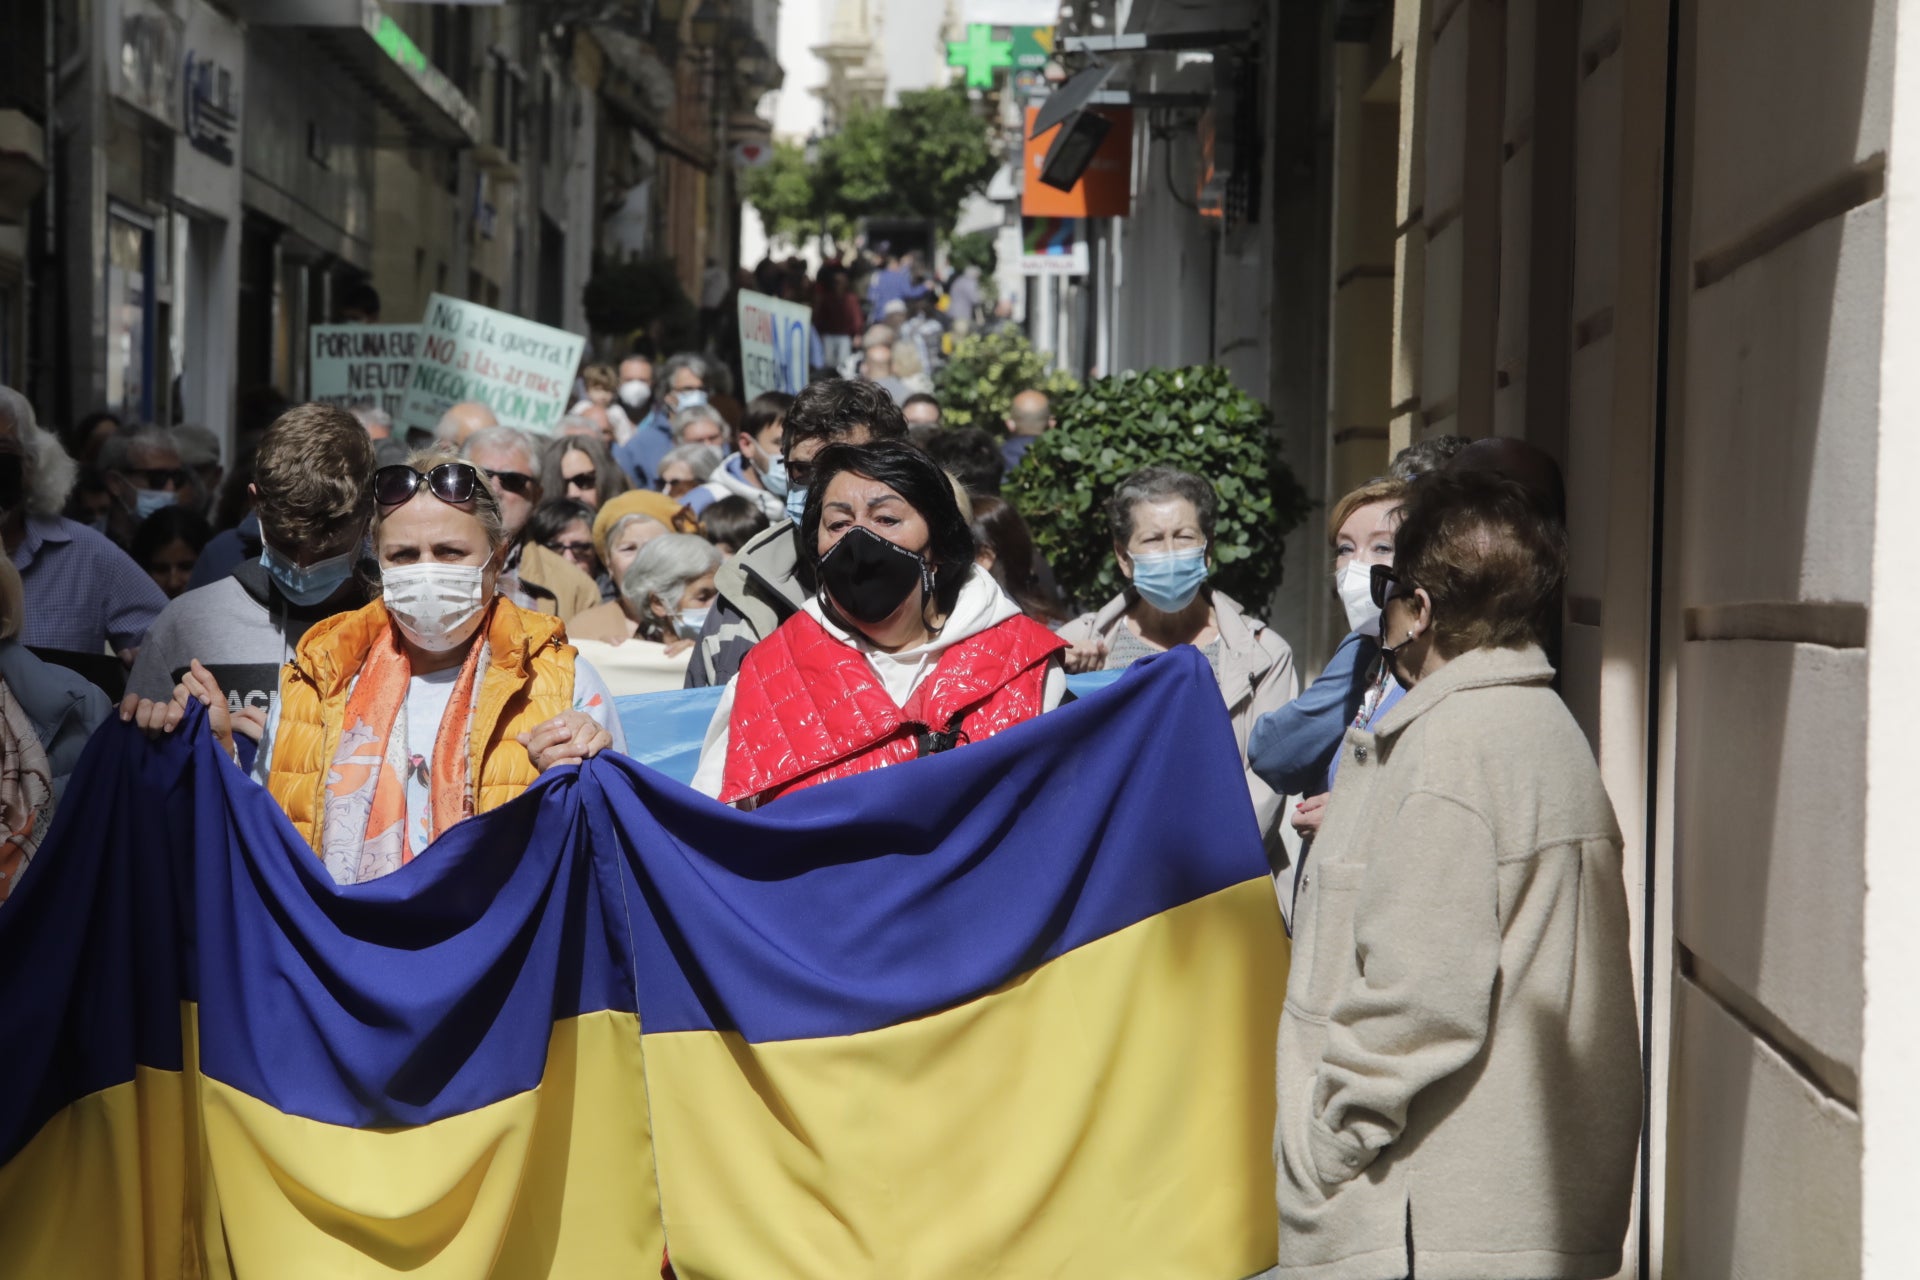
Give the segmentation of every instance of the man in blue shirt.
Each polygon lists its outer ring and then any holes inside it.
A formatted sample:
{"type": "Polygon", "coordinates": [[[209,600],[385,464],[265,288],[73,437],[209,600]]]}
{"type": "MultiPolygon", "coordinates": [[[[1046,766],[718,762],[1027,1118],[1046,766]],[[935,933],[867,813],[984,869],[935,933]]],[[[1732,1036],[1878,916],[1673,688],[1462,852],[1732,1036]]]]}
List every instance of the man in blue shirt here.
{"type": "Polygon", "coordinates": [[[709,362],[702,356],[694,353],[683,353],[674,356],[665,363],[660,381],[664,391],[654,399],[654,410],[635,429],[631,437],[613,449],[613,457],[638,488],[658,489],[660,459],[676,444],[670,428],[671,418],[682,409],[707,404],[710,370],[709,362]]]}
{"type": "Polygon", "coordinates": [[[147,632],[168,601],[163,592],[131,558],[103,534],[60,515],[75,476],[75,465],[53,436],[38,426],[30,403],[18,391],[0,385],[0,540],[24,584],[27,616],[18,640],[27,646],[90,654],[113,652],[130,665],[147,632]]]}
{"type": "Polygon", "coordinates": [[[868,286],[869,315],[877,317],[883,314],[888,303],[894,301],[905,302],[912,287],[912,280],[899,255],[889,253],[885,259],[885,265],[873,273],[868,286]]]}
{"type": "Polygon", "coordinates": [[[1007,437],[1002,446],[1002,454],[1009,474],[1017,467],[1035,440],[1055,424],[1047,394],[1037,389],[1028,389],[1017,394],[1012,400],[1009,414],[1005,420],[1007,437]]]}

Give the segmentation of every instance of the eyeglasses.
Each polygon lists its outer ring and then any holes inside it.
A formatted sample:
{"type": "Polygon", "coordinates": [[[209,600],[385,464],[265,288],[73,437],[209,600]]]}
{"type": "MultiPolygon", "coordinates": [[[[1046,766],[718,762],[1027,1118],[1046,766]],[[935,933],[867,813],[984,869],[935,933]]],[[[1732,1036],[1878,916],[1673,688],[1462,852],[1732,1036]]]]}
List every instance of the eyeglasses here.
{"type": "Polygon", "coordinates": [[[691,478],[685,479],[663,479],[661,483],[661,489],[667,496],[679,498],[698,486],[699,481],[691,478]]]}
{"type": "Polygon", "coordinates": [[[584,561],[596,550],[592,541],[574,541],[554,540],[544,544],[547,549],[576,560],[584,561]]]}
{"type": "Polygon", "coordinates": [[[487,469],[486,474],[491,478],[504,490],[522,498],[531,498],[538,488],[537,478],[524,473],[487,469]]]}
{"type": "Polygon", "coordinates": [[[597,486],[597,473],[593,471],[563,477],[566,487],[571,490],[588,491],[594,490],[597,486]]]}
{"type": "Polygon", "coordinates": [[[1393,594],[1392,586],[1400,582],[1396,575],[1393,566],[1389,564],[1375,564],[1370,567],[1370,592],[1373,603],[1378,608],[1383,609],[1393,594]]]}
{"type": "Polygon", "coordinates": [[[170,488],[184,488],[189,482],[189,473],[183,468],[127,468],[124,473],[129,477],[143,483],[143,487],[152,490],[164,490],[170,488]]]}
{"type": "Polygon", "coordinates": [[[448,462],[436,466],[424,473],[404,464],[393,464],[379,468],[373,475],[373,489],[376,502],[383,507],[399,506],[410,500],[424,484],[431,494],[444,503],[459,506],[472,501],[479,483],[478,471],[470,464],[463,462],[448,462]]]}

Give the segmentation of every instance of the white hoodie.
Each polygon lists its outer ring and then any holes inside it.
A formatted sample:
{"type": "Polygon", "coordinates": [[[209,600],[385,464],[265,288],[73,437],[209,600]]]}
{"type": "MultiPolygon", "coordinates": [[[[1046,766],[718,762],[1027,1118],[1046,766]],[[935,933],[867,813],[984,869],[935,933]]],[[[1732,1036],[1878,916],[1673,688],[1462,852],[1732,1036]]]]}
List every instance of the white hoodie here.
{"type": "Polygon", "coordinates": [[[754,503],[770,522],[776,523],[787,518],[784,498],[775,496],[768,491],[749,482],[743,475],[743,469],[748,465],[743,455],[735,453],[728,456],[705,484],[694,490],[687,503],[697,515],[713,502],[729,496],[742,496],[754,503]]]}
{"type": "MultiPolygon", "coordinates": [[[[989,573],[975,565],[961,589],[954,610],[940,633],[924,645],[889,654],[876,649],[862,633],[845,631],[825,614],[818,594],[809,598],[803,609],[835,639],[853,646],[866,657],[876,676],[896,705],[904,707],[921,681],[937,666],[940,655],[948,648],[1022,612],[989,573]]],[[[710,724],[692,786],[703,794],[717,797],[723,784],[730,723],[738,676],[727,683],[710,724]]],[[[1049,664],[1043,696],[1043,710],[1057,708],[1067,688],[1063,666],[1056,660],[1049,664]]],[[[738,807],[753,808],[752,800],[742,800],[738,807]]]]}

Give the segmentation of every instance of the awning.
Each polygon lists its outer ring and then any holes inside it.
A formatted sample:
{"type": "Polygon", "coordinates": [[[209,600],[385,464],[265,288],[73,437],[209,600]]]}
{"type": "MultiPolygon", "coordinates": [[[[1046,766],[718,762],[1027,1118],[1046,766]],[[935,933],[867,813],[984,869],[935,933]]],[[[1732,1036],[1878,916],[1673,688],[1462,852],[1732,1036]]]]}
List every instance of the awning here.
{"type": "Polygon", "coordinates": [[[256,25],[303,30],[335,59],[345,73],[382,106],[399,126],[398,137],[383,129],[377,141],[391,145],[439,144],[460,147],[474,145],[480,134],[479,113],[376,0],[254,0],[246,12],[247,20],[256,25]]]}

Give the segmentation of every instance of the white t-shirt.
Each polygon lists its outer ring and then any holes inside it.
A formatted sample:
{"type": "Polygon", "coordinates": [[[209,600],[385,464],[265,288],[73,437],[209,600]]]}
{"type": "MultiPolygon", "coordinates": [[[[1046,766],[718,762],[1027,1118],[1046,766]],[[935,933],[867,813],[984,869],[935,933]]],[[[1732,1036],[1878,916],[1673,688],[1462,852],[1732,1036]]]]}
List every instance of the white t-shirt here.
{"type": "Polygon", "coordinates": [[[438,734],[453,689],[461,673],[460,667],[451,667],[440,671],[414,676],[410,679],[405,708],[409,770],[406,780],[407,826],[409,848],[416,857],[423,852],[432,840],[431,763],[438,734]]]}

